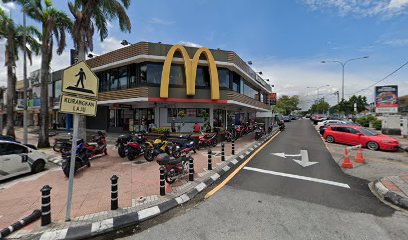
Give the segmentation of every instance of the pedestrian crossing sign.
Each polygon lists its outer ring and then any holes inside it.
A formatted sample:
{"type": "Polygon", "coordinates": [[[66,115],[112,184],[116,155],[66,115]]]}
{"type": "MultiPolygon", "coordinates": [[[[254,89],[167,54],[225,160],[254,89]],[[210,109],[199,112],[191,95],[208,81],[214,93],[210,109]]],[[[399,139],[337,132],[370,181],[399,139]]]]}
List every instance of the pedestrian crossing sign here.
{"type": "Polygon", "coordinates": [[[90,97],[97,98],[98,94],[98,87],[99,81],[97,77],[91,70],[84,61],[82,61],[68,68],[63,72],[62,87],[62,92],[90,97]]]}

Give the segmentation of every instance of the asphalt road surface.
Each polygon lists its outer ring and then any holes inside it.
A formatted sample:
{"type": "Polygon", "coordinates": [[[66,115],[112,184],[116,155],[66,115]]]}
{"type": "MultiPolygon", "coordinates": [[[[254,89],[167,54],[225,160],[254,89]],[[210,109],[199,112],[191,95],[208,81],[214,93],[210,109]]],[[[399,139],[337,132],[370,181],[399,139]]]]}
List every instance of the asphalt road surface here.
{"type": "Polygon", "coordinates": [[[408,239],[408,214],[394,210],[378,200],[369,190],[366,181],[344,174],[334,162],[318,134],[307,120],[299,120],[287,124],[287,129],[281,133],[266,146],[225,186],[205,201],[186,209],[161,223],[123,239],[326,239],[348,239],[352,240],[365,239],[408,239]],[[309,161],[318,163],[304,167],[293,160],[300,160],[301,156],[285,157],[278,156],[271,153],[284,153],[288,155],[299,155],[300,150],[307,150],[309,161]]]}

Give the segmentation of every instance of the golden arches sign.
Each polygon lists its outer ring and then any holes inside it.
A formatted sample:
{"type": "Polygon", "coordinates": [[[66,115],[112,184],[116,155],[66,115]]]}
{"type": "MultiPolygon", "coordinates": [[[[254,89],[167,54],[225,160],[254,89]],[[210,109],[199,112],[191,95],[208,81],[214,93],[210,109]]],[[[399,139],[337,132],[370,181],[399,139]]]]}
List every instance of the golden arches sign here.
{"type": "Polygon", "coordinates": [[[210,50],[206,48],[202,48],[198,49],[191,61],[188,53],[185,48],[181,45],[173,45],[167,54],[163,67],[162,75],[162,79],[160,89],[160,98],[168,98],[168,94],[170,75],[171,64],[174,56],[175,52],[180,52],[184,61],[185,74],[186,78],[186,94],[189,96],[195,96],[196,73],[199,61],[200,56],[203,54],[207,60],[210,74],[211,96],[211,100],[219,100],[220,96],[219,89],[219,84],[218,73],[214,58],[210,50]]]}

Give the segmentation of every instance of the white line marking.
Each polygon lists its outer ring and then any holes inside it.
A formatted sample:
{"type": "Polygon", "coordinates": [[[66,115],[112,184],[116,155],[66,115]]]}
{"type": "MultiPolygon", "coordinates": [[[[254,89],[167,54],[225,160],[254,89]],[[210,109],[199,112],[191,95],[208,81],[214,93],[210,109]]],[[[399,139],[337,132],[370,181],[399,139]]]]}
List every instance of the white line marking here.
{"type": "Polygon", "coordinates": [[[40,240],[50,240],[65,239],[68,229],[61,229],[63,230],[59,230],[50,232],[46,232],[42,234],[40,240]]]}
{"type": "Polygon", "coordinates": [[[92,223],[91,233],[92,232],[100,232],[107,229],[112,228],[113,228],[113,218],[109,218],[111,219],[102,220],[104,221],[96,222],[92,223]]]}
{"type": "Polygon", "coordinates": [[[142,220],[152,216],[156,215],[160,213],[160,210],[158,206],[154,206],[154,207],[149,208],[141,210],[142,211],[138,211],[139,220],[142,220]]]}
{"type": "Polygon", "coordinates": [[[222,168],[226,173],[230,168],[227,164],[226,166],[222,168]]]}
{"type": "Polygon", "coordinates": [[[180,204],[181,204],[190,200],[190,199],[187,194],[185,194],[181,195],[182,196],[176,198],[177,203],[180,204]]]}
{"type": "Polygon", "coordinates": [[[237,159],[234,159],[230,162],[233,163],[235,166],[238,162],[238,160],[237,159]]]}
{"type": "Polygon", "coordinates": [[[245,156],[243,155],[238,156],[242,159],[244,159],[245,156]]]}
{"type": "Polygon", "coordinates": [[[249,170],[274,175],[285,177],[293,178],[303,180],[321,183],[332,185],[345,188],[349,188],[351,187],[347,184],[337,182],[326,180],[315,178],[307,177],[298,175],[290,174],[279,172],[272,171],[249,167],[244,167],[245,170],[249,170]]]}

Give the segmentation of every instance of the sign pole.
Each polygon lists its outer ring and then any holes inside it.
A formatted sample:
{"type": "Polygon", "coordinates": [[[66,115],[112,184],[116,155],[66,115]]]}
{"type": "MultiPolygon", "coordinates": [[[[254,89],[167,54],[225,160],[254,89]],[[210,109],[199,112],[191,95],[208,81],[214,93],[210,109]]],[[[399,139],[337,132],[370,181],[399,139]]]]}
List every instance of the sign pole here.
{"type": "Polygon", "coordinates": [[[70,221],[71,219],[71,208],[72,202],[73,182],[75,165],[76,151],[77,144],[78,138],[79,118],[79,114],[73,114],[74,119],[73,120],[73,136],[72,140],[71,157],[70,162],[69,181],[68,188],[67,201],[66,214],[65,221],[70,221]]]}

